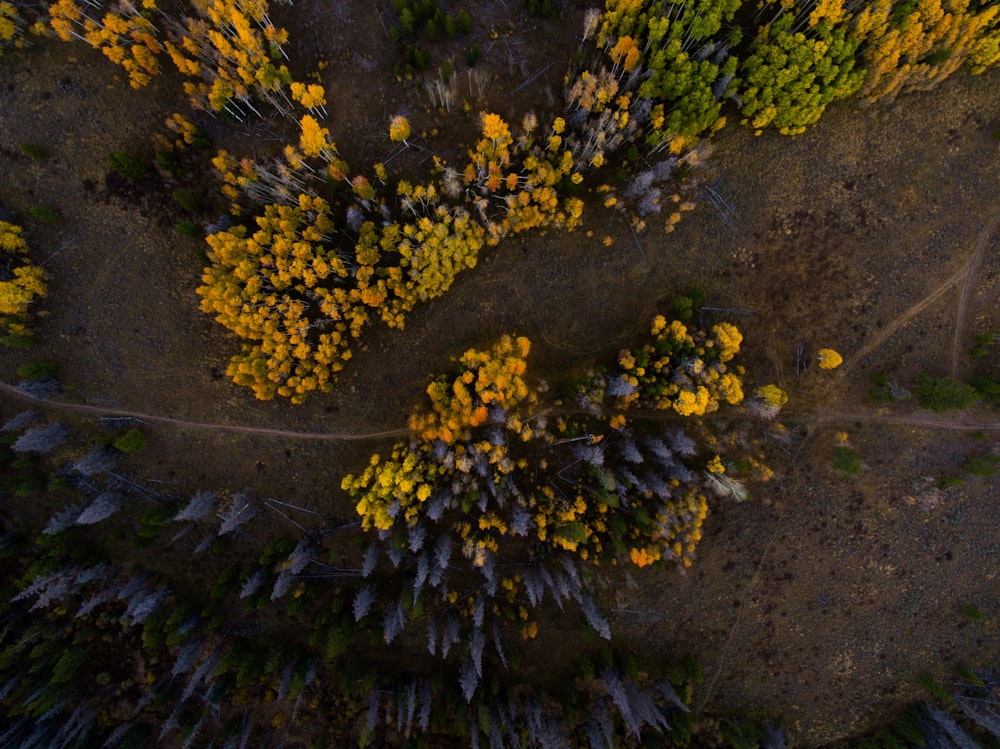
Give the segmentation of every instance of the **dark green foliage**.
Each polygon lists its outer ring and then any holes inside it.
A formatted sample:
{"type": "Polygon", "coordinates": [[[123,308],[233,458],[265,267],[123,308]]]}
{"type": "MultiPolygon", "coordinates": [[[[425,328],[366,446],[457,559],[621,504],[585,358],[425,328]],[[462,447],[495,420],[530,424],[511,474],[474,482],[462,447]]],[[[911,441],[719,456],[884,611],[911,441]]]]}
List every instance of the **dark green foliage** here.
{"type": "Polygon", "coordinates": [[[34,339],[29,335],[9,335],[0,337],[0,344],[8,348],[26,350],[31,348],[34,344],[34,339]]]}
{"type": "Polygon", "coordinates": [[[180,235],[196,239],[203,239],[204,233],[199,225],[193,222],[184,220],[176,223],[175,225],[175,229],[180,235]]]}
{"type": "Polygon", "coordinates": [[[475,67],[482,55],[479,45],[474,43],[468,51],[466,57],[466,62],[469,67],[475,67]]]}
{"type": "Polygon", "coordinates": [[[408,68],[413,71],[418,72],[425,70],[429,63],[429,55],[426,50],[414,44],[405,44],[403,51],[404,59],[408,68]]]}
{"type": "Polygon", "coordinates": [[[892,395],[892,382],[889,376],[884,373],[872,373],[869,378],[871,385],[868,392],[871,403],[890,403],[895,401],[892,395]]]}
{"type": "Polygon", "coordinates": [[[971,604],[966,604],[962,609],[962,615],[971,620],[980,621],[984,618],[980,610],[975,606],[971,604]]]}
{"type": "Polygon", "coordinates": [[[59,222],[59,216],[58,212],[50,208],[43,206],[32,206],[29,210],[29,215],[36,220],[49,225],[53,225],[59,222]]]}
{"type": "Polygon", "coordinates": [[[172,193],[173,200],[184,210],[191,213],[197,213],[201,211],[202,205],[199,196],[193,192],[185,189],[175,189],[172,193]]]}
{"type": "Polygon", "coordinates": [[[981,397],[994,406],[1000,405],[1000,382],[994,377],[982,375],[971,378],[970,383],[981,397]]]}
{"type": "Polygon", "coordinates": [[[918,675],[918,680],[921,686],[937,699],[950,702],[950,696],[946,689],[931,675],[925,672],[918,675]]]}
{"type": "Polygon", "coordinates": [[[674,318],[683,321],[690,320],[695,310],[701,307],[704,303],[707,297],[707,291],[701,287],[692,287],[683,294],[672,299],[671,306],[674,318]]]}
{"type": "Polygon", "coordinates": [[[140,526],[133,543],[133,548],[138,549],[144,548],[157,538],[164,523],[169,520],[173,513],[172,508],[164,502],[155,505],[142,516],[140,526]]]}
{"type": "Polygon", "coordinates": [[[950,378],[938,378],[921,373],[916,376],[914,389],[920,406],[938,412],[953,409],[959,409],[967,407],[978,399],[979,395],[974,387],[950,378]]]}
{"type": "Polygon", "coordinates": [[[155,160],[158,166],[172,174],[176,175],[181,172],[182,167],[180,157],[176,152],[169,150],[157,150],[155,154],[155,160]]]}
{"type": "Polygon", "coordinates": [[[460,10],[457,15],[456,20],[456,24],[457,30],[460,34],[465,35],[471,33],[473,24],[473,20],[470,14],[465,10],[460,10]]]}
{"type": "Polygon", "coordinates": [[[30,142],[27,142],[20,144],[19,148],[23,154],[34,160],[44,160],[48,155],[48,151],[42,146],[36,143],[30,142]]]}
{"type": "Polygon", "coordinates": [[[719,729],[726,746],[732,749],[757,749],[766,740],[767,735],[762,721],[744,715],[728,716],[721,721],[719,729]]]}
{"type": "Polygon", "coordinates": [[[107,161],[109,168],[124,178],[131,181],[141,179],[147,175],[149,171],[149,165],[147,161],[138,155],[129,152],[119,151],[112,151],[107,156],[107,161]]]}
{"type": "Polygon", "coordinates": [[[16,369],[17,375],[22,378],[32,380],[39,380],[48,377],[56,377],[58,374],[58,364],[50,361],[40,360],[22,365],[16,369]]]}
{"type": "Polygon", "coordinates": [[[861,473],[861,461],[859,455],[852,448],[844,446],[839,446],[834,448],[832,462],[832,466],[836,471],[849,476],[853,476],[861,473]]]}
{"type": "Polygon", "coordinates": [[[146,443],[146,436],[138,428],[133,428],[114,441],[114,447],[121,452],[126,453],[136,452],[144,447],[146,443]]]}
{"type": "Polygon", "coordinates": [[[993,477],[997,475],[997,465],[1000,460],[1000,456],[990,453],[977,456],[972,456],[966,460],[962,467],[964,472],[988,478],[993,477]]]}
{"type": "Polygon", "coordinates": [[[527,10],[530,15],[544,19],[551,19],[557,14],[557,8],[552,0],[521,0],[522,6],[527,10]]]}

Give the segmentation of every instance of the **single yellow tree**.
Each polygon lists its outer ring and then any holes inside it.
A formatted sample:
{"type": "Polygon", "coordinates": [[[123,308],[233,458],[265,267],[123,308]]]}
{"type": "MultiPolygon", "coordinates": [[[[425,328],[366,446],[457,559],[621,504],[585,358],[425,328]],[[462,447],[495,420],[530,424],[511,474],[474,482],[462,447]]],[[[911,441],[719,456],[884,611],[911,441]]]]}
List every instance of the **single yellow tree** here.
{"type": "Polygon", "coordinates": [[[842,357],[837,351],[828,348],[826,349],[821,349],[818,353],[819,366],[822,369],[828,370],[837,368],[843,361],[842,357]]]}

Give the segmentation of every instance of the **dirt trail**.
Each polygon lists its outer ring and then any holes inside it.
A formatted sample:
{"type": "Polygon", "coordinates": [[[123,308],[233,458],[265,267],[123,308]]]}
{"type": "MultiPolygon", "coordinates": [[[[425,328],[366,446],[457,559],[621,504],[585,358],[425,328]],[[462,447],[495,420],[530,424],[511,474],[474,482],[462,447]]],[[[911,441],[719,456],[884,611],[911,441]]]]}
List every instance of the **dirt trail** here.
{"type": "MultiPolygon", "coordinates": [[[[29,402],[43,408],[104,416],[130,417],[144,421],[169,425],[177,428],[318,441],[356,441],[408,435],[412,433],[408,428],[363,432],[350,432],[338,430],[327,432],[306,432],[274,428],[195,421],[124,409],[33,398],[8,383],[0,382],[0,391],[22,401],[29,402]]],[[[824,412],[813,414],[798,414],[786,411],[784,418],[808,424],[832,421],[857,421],[894,424],[965,431],[983,431],[1000,430],[1000,421],[973,423],[960,422],[937,415],[910,415],[892,416],[884,414],[860,412],[824,412]]],[[[659,421],[684,420],[671,412],[640,411],[629,415],[634,418],[659,421]]],[[[578,409],[548,409],[545,413],[586,414],[591,412],[578,409]]]]}
{"type": "Polygon", "coordinates": [[[955,332],[953,344],[951,377],[955,378],[958,374],[958,363],[960,355],[961,340],[964,332],[964,325],[968,301],[975,276],[991,237],[1000,223],[1000,210],[994,216],[978,240],[975,251],[966,268],[966,275],[957,311],[955,332]]]}
{"type": "Polygon", "coordinates": [[[27,401],[42,407],[71,412],[110,416],[130,417],[145,421],[169,425],[185,429],[246,434],[296,439],[323,441],[355,441],[407,435],[412,432],[407,428],[357,433],[343,431],[321,432],[304,432],[274,428],[191,421],[167,416],[114,408],[49,400],[38,400],[20,391],[14,386],[7,383],[0,383],[0,391],[23,401],[27,401]]]}
{"type": "Polygon", "coordinates": [[[859,363],[861,359],[879,347],[909,321],[921,313],[954,285],[964,279],[964,283],[957,311],[957,319],[952,358],[952,375],[956,375],[958,358],[966,308],[976,270],[981,262],[990,238],[1000,222],[1000,212],[996,212],[978,240],[974,252],[968,261],[949,278],[879,331],[844,363],[842,373],[850,372],[859,363]]]}

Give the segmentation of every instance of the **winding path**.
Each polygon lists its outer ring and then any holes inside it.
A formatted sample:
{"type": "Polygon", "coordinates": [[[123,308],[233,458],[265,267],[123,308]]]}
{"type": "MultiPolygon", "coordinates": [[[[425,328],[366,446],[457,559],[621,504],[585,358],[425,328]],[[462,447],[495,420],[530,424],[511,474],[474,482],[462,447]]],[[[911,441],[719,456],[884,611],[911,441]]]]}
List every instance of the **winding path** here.
{"type": "Polygon", "coordinates": [[[144,421],[169,425],[180,428],[204,431],[225,432],[296,439],[324,441],[355,441],[407,435],[411,433],[411,429],[405,428],[357,433],[343,431],[321,432],[305,432],[272,428],[193,421],[166,416],[123,409],[64,402],[48,399],[42,400],[34,398],[22,392],[12,385],[0,381],[0,391],[14,397],[34,404],[40,407],[72,412],[108,416],[132,417],[144,421]]]}
{"type": "MultiPolygon", "coordinates": [[[[59,411],[107,416],[129,417],[149,422],[167,425],[182,429],[318,441],[357,441],[411,435],[412,431],[406,428],[361,432],[349,432],[341,430],[326,432],[306,432],[274,428],[195,421],[131,410],[75,403],[48,399],[42,400],[29,396],[8,383],[0,382],[0,391],[14,398],[40,407],[59,411]]],[[[782,416],[787,420],[808,424],[832,421],[860,421],[965,431],[987,431],[1000,430],[1000,421],[973,423],[959,421],[933,414],[893,415],[869,412],[822,412],[810,414],[785,411],[782,416]]],[[[641,410],[628,413],[633,418],[661,421],[684,420],[671,412],[641,410]]],[[[554,414],[587,414],[592,412],[576,408],[553,408],[545,411],[554,414]]]]}
{"type": "Polygon", "coordinates": [[[969,260],[949,278],[879,331],[844,363],[842,372],[849,372],[867,355],[880,346],[893,335],[905,324],[928,308],[931,304],[958,282],[964,280],[961,297],[957,312],[957,318],[952,357],[952,369],[953,377],[956,372],[966,307],[971,292],[972,282],[993,233],[1000,224],[1000,210],[992,218],[980,236],[973,253],[969,260]]]}

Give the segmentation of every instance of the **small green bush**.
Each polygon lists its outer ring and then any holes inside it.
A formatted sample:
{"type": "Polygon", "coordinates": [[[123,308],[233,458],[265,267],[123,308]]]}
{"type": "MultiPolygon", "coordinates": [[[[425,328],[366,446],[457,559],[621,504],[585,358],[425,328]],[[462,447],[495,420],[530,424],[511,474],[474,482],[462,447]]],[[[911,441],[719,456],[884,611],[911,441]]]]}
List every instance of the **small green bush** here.
{"type": "Polygon", "coordinates": [[[966,604],[962,610],[962,615],[971,620],[980,621],[984,618],[980,610],[975,606],[971,604],[966,604]]]}
{"type": "Polygon", "coordinates": [[[963,471],[967,473],[984,477],[989,478],[993,477],[997,475],[997,465],[1000,460],[1000,456],[988,452],[987,454],[969,457],[962,466],[963,471]]]}
{"type": "Polygon", "coordinates": [[[45,159],[48,155],[48,151],[42,146],[36,143],[28,142],[20,144],[19,147],[22,153],[34,160],[40,161],[45,159]]]}
{"type": "Polygon", "coordinates": [[[126,453],[136,452],[145,446],[147,439],[145,435],[137,428],[133,428],[114,441],[114,447],[121,452],[126,453]]]}
{"type": "Polygon", "coordinates": [[[34,340],[32,336],[28,335],[13,334],[0,337],[0,345],[8,348],[24,350],[30,349],[34,344],[34,340]]]}
{"type": "Polygon", "coordinates": [[[200,213],[202,206],[201,201],[198,195],[189,190],[183,189],[175,189],[172,193],[173,200],[184,210],[190,213],[200,213]]]}
{"type": "Polygon", "coordinates": [[[59,221],[59,214],[54,210],[50,208],[41,206],[34,206],[29,209],[29,214],[36,220],[49,225],[53,225],[59,221]]]}
{"type": "Polygon", "coordinates": [[[119,151],[114,151],[107,154],[107,162],[109,167],[125,179],[132,181],[140,179],[146,176],[149,171],[149,164],[144,159],[137,155],[129,152],[119,151]]]}
{"type": "Polygon", "coordinates": [[[921,373],[916,376],[914,389],[920,406],[938,412],[953,409],[961,409],[975,402],[980,397],[975,388],[969,385],[950,378],[938,378],[921,373]]]}
{"type": "Polygon", "coordinates": [[[157,150],[155,154],[155,161],[161,168],[173,174],[178,174],[181,170],[181,162],[180,158],[174,151],[164,150],[157,150]]]}
{"type": "Polygon", "coordinates": [[[858,453],[849,447],[843,446],[834,447],[832,462],[832,466],[836,471],[849,476],[853,476],[860,473],[862,465],[858,453]]]}
{"type": "Polygon", "coordinates": [[[892,382],[889,376],[884,373],[872,373],[869,378],[871,385],[868,392],[870,401],[877,404],[895,402],[892,393],[892,382]]]}
{"type": "Polygon", "coordinates": [[[982,397],[994,406],[1000,405],[1000,381],[988,375],[973,377],[970,383],[982,397]]]}
{"type": "Polygon", "coordinates": [[[183,236],[200,239],[204,236],[201,227],[196,223],[189,221],[180,221],[175,224],[175,230],[183,236]]]}
{"type": "Polygon", "coordinates": [[[479,45],[474,43],[468,51],[466,57],[466,62],[469,67],[475,67],[482,55],[479,45]]]}
{"type": "Polygon", "coordinates": [[[16,372],[19,377],[30,380],[39,380],[48,377],[57,377],[59,365],[54,362],[42,360],[25,364],[17,368],[16,372]]]}
{"type": "Polygon", "coordinates": [[[457,29],[460,34],[466,35],[472,32],[473,20],[471,14],[465,10],[460,10],[457,15],[456,22],[457,29]]]}

